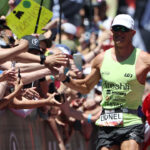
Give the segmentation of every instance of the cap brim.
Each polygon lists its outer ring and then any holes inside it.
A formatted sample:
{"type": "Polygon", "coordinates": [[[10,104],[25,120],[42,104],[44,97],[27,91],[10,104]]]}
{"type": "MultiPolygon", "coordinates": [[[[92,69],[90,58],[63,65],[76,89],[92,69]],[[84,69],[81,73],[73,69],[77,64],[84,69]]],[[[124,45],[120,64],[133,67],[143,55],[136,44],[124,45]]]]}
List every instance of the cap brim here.
{"type": "Polygon", "coordinates": [[[41,34],[39,37],[39,41],[42,41],[48,39],[43,35],[41,34]]]}
{"type": "Polygon", "coordinates": [[[113,22],[112,27],[115,26],[120,25],[125,27],[129,29],[133,29],[129,24],[128,26],[126,22],[122,20],[123,21],[116,22],[118,23],[114,23],[113,22]]]}

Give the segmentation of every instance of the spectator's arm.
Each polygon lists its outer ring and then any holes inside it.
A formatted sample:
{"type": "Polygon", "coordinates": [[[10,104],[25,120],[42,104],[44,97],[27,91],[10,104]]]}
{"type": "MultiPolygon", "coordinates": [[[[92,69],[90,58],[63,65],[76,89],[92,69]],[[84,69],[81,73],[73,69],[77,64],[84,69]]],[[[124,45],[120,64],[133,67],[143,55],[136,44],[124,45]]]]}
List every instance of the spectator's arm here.
{"type": "Polygon", "coordinates": [[[0,99],[2,99],[5,93],[7,86],[7,82],[5,80],[4,82],[0,82],[0,99]]]}
{"type": "MultiPolygon", "coordinates": [[[[46,67],[51,68],[52,68],[52,67],[57,65],[58,66],[62,66],[60,65],[66,66],[68,62],[68,59],[66,55],[61,53],[57,54],[54,54],[46,57],[44,64],[46,67]]],[[[31,62],[34,63],[40,63],[41,61],[40,56],[35,55],[33,54],[27,53],[23,53],[18,55],[15,57],[15,60],[20,62],[31,63],[31,62]]]]}
{"type": "Polygon", "coordinates": [[[85,55],[84,54],[84,59],[85,63],[88,63],[92,61],[101,51],[101,49],[102,43],[99,43],[99,44],[96,48],[85,55]]]}
{"type": "Polygon", "coordinates": [[[0,82],[4,81],[11,82],[12,82],[16,80],[16,71],[14,69],[10,69],[6,71],[3,71],[2,75],[1,73],[0,76],[0,82]]]}
{"type": "Polygon", "coordinates": [[[7,61],[1,64],[0,65],[0,69],[3,70],[7,70],[11,68],[12,61],[11,63],[11,61],[7,61]]]}
{"type": "Polygon", "coordinates": [[[21,39],[19,45],[15,47],[11,48],[7,48],[3,49],[5,48],[0,48],[0,64],[4,63],[4,62],[9,60],[13,58],[17,55],[21,53],[26,52],[28,49],[28,41],[23,39],[21,39]]]}
{"type": "Polygon", "coordinates": [[[7,106],[14,97],[17,96],[21,89],[23,85],[24,84],[20,81],[19,85],[18,83],[17,86],[15,88],[14,92],[13,92],[8,95],[4,97],[0,100],[0,109],[1,109],[7,106]]]}
{"type": "Polygon", "coordinates": [[[55,100],[54,98],[54,94],[50,94],[52,95],[49,95],[49,97],[45,99],[35,100],[30,100],[23,97],[20,101],[19,99],[15,97],[11,102],[9,106],[10,107],[18,109],[25,109],[36,108],[41,107],[47,105],[51,105],[60,106],[60,103],[55,100]]]}
{"type": "MultiPolygon", "coordinates": [[[[45,65],[41,65],[40,63],[21,63],[17,62],[15,65],[15,68],[18,68],[16,69],[20,68],[22,73],[26,72],[30,72],[42,69],[46,68],[45,67],[45,65]]],[[[11,68],[12,66],[12,62],[10,61],[8,61],[0,65],[0,69],[3,70],[7,70],[11,68]]]]}
{"type": "MultiPolygon", "coordinates": [[[[46,25],[43,29],[44,30],[49,30],[55,28],[57,28],[59,21],[60,21],[59,18],[57,18],[51,21],[47,24],[46,25]]],[[[61,19],[61,23],[64,23],[66,21],[62,20],[61,19]]]]}
{"type": "MultiPolygon", "coordinates": [[[[89,118],[89,114],[79,111],[71,107],[70,107],[68,102],[65,102],[65,103],[61,105],[61,108],[63,112],[64,112],[66,116],[76,118],[74,119],[83,120],[88,120],[89,118]]],[[[99,112],[95,113],[97,114],[91,115],[90,113],[91,117],[90,115],[90,120],[94,122],[98,119],[102,111],[102,108],[100,108],[99,112]]]]}
{"type": "Polygon", "coordinates": [[[24,84],[27,84],[39,79],[40,79],[46,76],[51,74],[51,71],[49,69],[45,68],[46,69],[43,69],[31,72],[27,73],[21,73],[21,76],[24,84]]]}
{"type": "Polygon", "coordinates": [[[16,63],[16,66],[14,67],[19,68],[21,69],[21,73],[30,72],[42,69],[46,68],[45,67],[45,66],[38,63],[16,63]]]}
{"type": "Polygon", "coordinates": [[[87,54],[85,56],[84,54],[84,59],[86,63],[88,63],[100,53],[103,51],[101,47],[102,47],[104,40],[105,42],[108,38],[109,40],[112,35],[112,32],[109,30],[104,29],[106,30],[104,31],[103,31],[102,35],[98,37],[97,43],[98,43],[97,47],[93,50],[87,54]]]}
{"type": "Polygon", "coordinates": [[[59,147],[61,150],[65,150],[66,149],[64,144],[63,139],[58,129],[55,119],[50,117],[48,120],[49,126],[51,127],[52,131],[58,142],[59,147]]]}

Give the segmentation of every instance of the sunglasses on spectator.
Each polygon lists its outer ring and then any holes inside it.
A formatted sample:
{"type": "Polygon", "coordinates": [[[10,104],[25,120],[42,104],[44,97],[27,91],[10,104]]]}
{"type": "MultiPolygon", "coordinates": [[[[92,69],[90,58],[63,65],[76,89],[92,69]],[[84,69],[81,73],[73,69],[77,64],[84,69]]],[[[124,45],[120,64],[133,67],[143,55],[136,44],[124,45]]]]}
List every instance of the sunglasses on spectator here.
{"type": "Polygon", "coordinates": [[[120,31],[125,32],[129,32],[131,30],[123,26],[118,26],[120,25],[117,26],[113,26],[112,29],[114,32],[119,32],[120,31]]]}
{"type": "Polygon", "coordinates": [[[12,44],[16,41],[15,40],[13,37],[9,36],[8,37],[10,44],[12,44]]]}

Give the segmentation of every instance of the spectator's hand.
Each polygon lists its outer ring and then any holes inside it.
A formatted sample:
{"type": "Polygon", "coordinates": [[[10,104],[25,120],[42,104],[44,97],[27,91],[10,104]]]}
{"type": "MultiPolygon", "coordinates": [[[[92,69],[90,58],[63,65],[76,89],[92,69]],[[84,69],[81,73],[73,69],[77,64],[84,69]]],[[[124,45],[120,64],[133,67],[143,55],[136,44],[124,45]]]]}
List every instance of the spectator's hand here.
{"type": "Polygon", "coordinates": [[[15,89],[17,89],[21,87],[22,89],[23,85],[23,82],[21,78],[17,78],[17,81],[15,85],[15,89]]]}
{"type": "Polygon", "coordinates": [[[72,68],[68,73],[71,77],[77,79],[81,79],[83,74],[83,70],[80,71],[78,68],[72,68]]]}
{"type": "Polygon", "coordinates": [[[57,73],[56,75],[55,73],[55,79],[61,81],[65,80],[66,76],[64,72],[65,72],[65,67],[63,66],[59,67],[54,67],[54,68],[57,73]]]}
{"type": "Polygon", "coordinates": [[[21,90],[23,86],[23,83],[21,78],[17,78],[17,80],[14,85],[14,90],[17,91],[17,95],[19,95],[21,90]]]}
{"type": "Polygon", "coordinates": [[[54,54],[46,57],[45,63],[46,67],[49,67],[47,68],[52,69],[52,67],[57,66],[55,67],[66,66],[68,63],[68,59],[66,55],[61,53],[57,53],[59,54],[54,54]]]}
{"type": "Polygon", "coordinates": [[[78,68],[74,67],[75,68],[71,67],[71,71],[70,69],[65,75],[65,68],[67,67],[62,66],[58,68],[56,67],[54,67],[56,73],[57,71],[57,74],[55,74],[55,79],[59,80],[60,81],[64,81],[66,79],[66,75],[68,75],[73,78],[78,79],[80,79],[82,76],[83,75],[83,71],[80,71],[78,68]]]}
{"type": "Polygon", "coordinates": [[[82,70],[79,70],[75,64],[74,60],[70,60],[70,69],[68,73],[72,78],[78,79],[82,78],[83,72],[83,68],[82,66],[82,70]]]}
{"type": "Polygon", "coordinates": [[[54,106],[60,106],[61,104],[61,103],[57,101],[54,97],[56,94],[54,93],[55,94],[51,94],[47,93],[48,98],[47,98],[49,101],[49,105],[54,106]]]}
{"type": "Polygon", "coordinates": [[[111,36],[112,38],[112,34],[111,30],[105,30],[105,32],[104,30],[99,38],[98,36],[98,44],[99,42],[102,43],[108,39],[110,39],[111,36]]]}
{"type": "Polygon", "coordinates": [[[102,107],[100,105],[100,108],[98,112],[96,114],[92,115],[91,120],[93,122],[94,122],[98,119],[99,119],[100,116],[102,112],[102,107]]]}
{"type": "Polygon", "coordinates": [[[26,98],[31,100],[35,100],[40,99],[40,97],[39,93],[35,90],[36,88],[37,87],[33,87],[31,88],[23,89],[22,94],[22,96],[26,98]]]}
{"type": "Polygon", "coordinates": [[[0,82],[3,81],[8,81],[6,82],[11,83],[15,81],[16,81],[17,77],[16,76],[16,71],[13,69],[9,69],[11,70],[4,71],[0,76],[0,82]]]}

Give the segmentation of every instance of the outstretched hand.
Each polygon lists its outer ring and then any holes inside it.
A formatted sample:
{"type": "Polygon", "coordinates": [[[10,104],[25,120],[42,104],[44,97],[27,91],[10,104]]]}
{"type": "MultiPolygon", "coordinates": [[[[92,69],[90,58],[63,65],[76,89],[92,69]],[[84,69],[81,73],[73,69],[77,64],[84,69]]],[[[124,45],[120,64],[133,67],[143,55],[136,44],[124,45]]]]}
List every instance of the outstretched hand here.
{"type": "Polygon", "coordinates": [[[58,54],[53,54],[46,57],[45,63],[46,67],[49,67],[47,68],[52,69],[52,67],[57,66],[55,67],[66,66],[68,63],[68,59],[66,55],[61,53],[56,53],[58,54]]]}
{"type": "Polygon", "coordinates": [[[101,35],[101,36],[98,37],[98,42],[102,43],[107,40],[111,38],[109,37],[112,37],[112,33],[111,30],[107,30],[107,29],[103,31],[101,35]]]}
{"type": "Polygon", "coordinates": [[[99,119],[100,116],[102,112],[102,107],[100,105],[99,110],[99,111],[93,115],[92,114],[91,121],[94,122],[98,119],[99,119]]]}
{"type": "Polygon", "coordinates": [[[16,72],[14,69],[9,69],[11,70],[4,71],[0,76],[0,82],[3,81],[7,81],[8,83],[12,83],[13,82],[17,79],[16,72]]]}
{"type": "Polygon", "coordinates": [[[23,86],[23,82],[21,78],[17,78],[17,82],[15,82],[15,90],[21,90],[21,89],[23,86]]]}
{"type": "Polygon", "coordinates": [[[53,67],[52,72],[54,76],[55,74],[55,79],[61,81],[65,80],[66,76],[64,72],[65,72],[65,67],[63,66],[59,67],[53,67]]]}
{"type": "Polygon", "coordinates": [[[39,93],[35,90],[37,88],[35,87],[30,87],[32,88],[23,89],[22,94],[22,96],[28,99],[32,100],[36,100],[40,99],[40,97],[39,93]]]}
{"type": "Polygon", "coordinates": [[[56,95],[56,93],[52,94],[47,93],[48,98],[47,98],[49,101],[49,105],[54,106],[60,106],[62,104],[56,100],[54,96],[56,95]]]}

